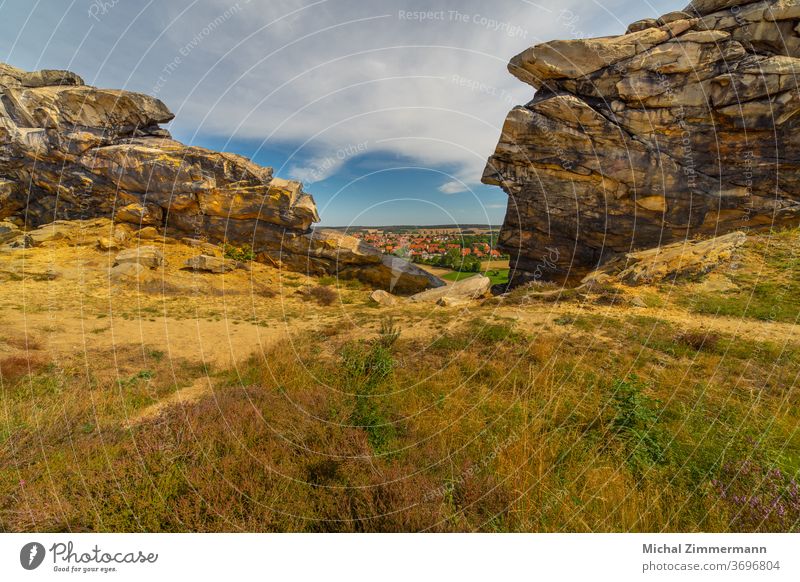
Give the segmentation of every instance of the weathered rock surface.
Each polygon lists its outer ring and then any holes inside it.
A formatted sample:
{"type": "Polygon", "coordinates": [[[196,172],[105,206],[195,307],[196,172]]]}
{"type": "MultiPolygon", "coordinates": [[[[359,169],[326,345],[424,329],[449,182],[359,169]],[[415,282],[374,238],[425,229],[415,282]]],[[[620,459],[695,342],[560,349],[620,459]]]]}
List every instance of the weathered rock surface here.
{"type": "Polygon", "coordinates": [[[740,229],[797,223],[800,219],[800,100],[797,75],[800,70],[800,0],[695,0],[687,9],[636,23],[623,36],[584,40],[556,41],[530,48],[510,61],[510,72],[538,90],[531,102],[508,113],[499,143],[486,168],[482,181],[501,186],[511,198],[499,245],[515,259],[515,284],[537,279],[561,279],[583,275],[607,261],[626,252],[668,244],[696,234],[722,234],[740,229]]]}
{"type": "Polygon", "coordinates": [[[19,228],[15,224],[8,222],[2,221],[4,222],[0,222],[0,243],[4,243],[13,239],[19,236],[20,232],[19,228]]]}
{"type": "Polygon", "coordinates": [[[158,249],[152,246],[139,246],[134,248],[126,250],[118,254],[115,259],[114,266],[130,264],[137,264],[147,268],[154,269],[161,267],[164,263],[164,257],[162,252],[158,249]]]}
{"type": "Polygon", "coordinates": [[[185,262],[184,267],[191,270],[198,271],[202,271],[217,274],[223,274],[235,270],[241,266],[237,261],[208,255],[201,255],[189,258],[185,262]]]}
{"type": "Polygon", "coordinates": [[[445,283],[425,270],[396,257],[385,255],[354,237],[346,235],[336,230],[314,230],[310,235],[285,240],[283,248],[278,251],[263,251],[260,256],[262,262],[286,265],[293,270],[307,273],[330,272],[344,278],[358,279],[367,284],[396,294],[409,295],[418,292],[422,289],[443,287],[445,283]]]}
{"type": "Polygon", "coordinates": [[[731,261],[747,239],[744,232],[734,232],[726,235],[701,241],[686,241],[644,251],[629,253],[608,263],[583,279],[583,284],[590,285],[594,283],[621,283],[632,286],[658,283],[702,276],[724,263],[731,261]]]}
{"type": "Polygon", "coordinates": [[[147,270],[144,266],[138,263],[126,262],[127,263],[117,264],[110,269],[109,276],[110,280],[114,282],[120,282],[130,280],[137,280],[146,274],[147,270]]]}
{"type": "Polygon", "coordinates": [[[241,156],[188,146],[173,140],[162,126],[174,116],[160,100],[141,94],[86,86],[81,78],[68,71],[27,72],[0,63],[0,218],[31,228],[61,220],[109,217],[120,223],[159,229],[174,238],[201,236],[211,242],[251,246],[261,261],[314,275],[333,274],[355,278],[407,294],[444,283],[426,276],[404,263],[383,261],[377,251],[339,233],[313,232],[310,226],[319,219],[314,201],[299,182],[275,178],[271,168],[262,167],[241,156]]]}
{"type": "Polygon", "coordinates": [[[401,300],[397,297],[383,290],[378,289],[374,291],[370,296],[371,301],[379,305],[386,307],[390,307],[395,306],[399,304],[401,300]]]}
{"type": "Polygon", "coordinates": [[[465,303],[469,301],[482,298],[488,294],[492,286],[490,278],[480,275],[461,280],[448,286],[429,290],[414,295],[409,299],[413,302],[422,303],[443,303],[446,305],[451,306],[465,303]]]}

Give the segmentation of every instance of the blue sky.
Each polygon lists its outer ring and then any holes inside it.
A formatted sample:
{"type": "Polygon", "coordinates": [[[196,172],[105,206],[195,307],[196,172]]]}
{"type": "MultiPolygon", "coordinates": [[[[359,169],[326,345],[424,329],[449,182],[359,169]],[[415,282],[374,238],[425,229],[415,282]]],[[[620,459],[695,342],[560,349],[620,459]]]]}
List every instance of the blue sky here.
{"type": "Polygon", "coordinates": [[[155,94],[178,116],[169,127],[175,137],[186,143],[239,153],[274,168],[279,176],[303,180],[317,201],[324,226],[381,224],[501,223],[507,199],[500,189],[480,185],[481,170],[494,147],[507,110],[532,98],[533,90],[514,79],[505,68],[510,57],[533,44],[553,39],[620,34],[631,21],[683,8],[681,0],[495,0],[491,3],[471,0],[0,0],[0,60],[25,69],[64,68],[80,73],[89,84],[155,94]]]}

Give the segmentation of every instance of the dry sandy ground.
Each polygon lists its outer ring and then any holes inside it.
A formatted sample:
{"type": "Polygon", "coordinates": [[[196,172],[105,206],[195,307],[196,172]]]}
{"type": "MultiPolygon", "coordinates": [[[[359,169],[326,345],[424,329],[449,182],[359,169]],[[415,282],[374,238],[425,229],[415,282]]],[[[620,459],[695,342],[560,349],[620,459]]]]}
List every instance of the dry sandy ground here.
{"type": "MultiPolygon", "coordinates": [[[[646,308],[584,304],[575,302],[541,303],[525,306],[475,305],[465,308],[408,305],[380,310],[369,304],[370,289],[356,286],[338,286],[339,300],[328,307],[303,300],[297,292],[305,286],[316,286],[319,281],[257,264],[222,275],[193,273],[181,269],[185,260],[200,253],[196,247],[160,239],[127,243],[152,245],[162,250],[168,263],[163,269],[148,272],[139,279],[114,280],[108,276],[118,250],[100,251],[95,244],[110,226],[101,220],[75,237],[44,242],[40,247],[24,250],[0,247],[0,357],[29,349],[45,352],[54,360],[87,360],[133,347],[158,351],[171,360],[228,368],[307,329],[322,332],[329,327],[354,338],[372,335],[387,314],[393,315],[406,338],[430,337],[473,318],[488,320],[511,320],[534,338],[541,329],[556,334],[586,333],[553,324],[564,314],[606,316],[610,326],[617,326],[633,313],[665,320],[680,328],[714,331],[755,340],[800,343],[798,325],[697,315],[672,307],[646,308]]],[[[152,417],[165,407],[196,399],[211,389],[206,378],[198,378],[195,383],[140,413],[133,423],[152,417]]],[[[614,342],[599,328],[586,341],[614,342]]]]}

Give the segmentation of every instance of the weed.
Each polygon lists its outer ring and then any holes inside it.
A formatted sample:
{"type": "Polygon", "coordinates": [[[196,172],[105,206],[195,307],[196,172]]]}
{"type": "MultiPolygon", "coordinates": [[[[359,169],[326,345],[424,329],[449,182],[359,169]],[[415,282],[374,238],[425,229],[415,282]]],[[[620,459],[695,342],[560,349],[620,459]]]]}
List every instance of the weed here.
{"type": "Polygon", "coordinates": [[[612,398],[611,402],[615,415],[611,423],[611,432],[625,444],[627,459],[634,469],[638,470],[654,464],[663,464],[666,460],[665,440],[659,425],[660,417],[660,402],[644,394],[645,385],[637,377],[633,376],[627,380],[616,380],[612,387],[612,398]]]}
{"type": "Polygon", "coordinates": [[[454,351],[461,351],[467,348],[470,344],[470,340],[463,336],[446,334],[436,338],[430,345],[429,349],[433,351],[441,351],[445,352],[454,351]]]}
{"type": "Polygon", "coordinates": [[[480,323],[475,325],[475,337],[480,341],[486,343],[494,343],[514,341],[518,338],[514,331],[513,326],[501,323],[499,324],[486,324],[480,323]]]}
{"type": "Polygon", "coordinates": [[[390,351],[379,341],[373,342],[356,342],[347,344],[343,350],[341,357],[349,388],[355,393],[355,402],[351,419],[352,423],[366,432],[368,440],[373,450],[380,454],[385,452],[395,435],[395,429],[386,416],[383,404],[384,399],[376,396],[376,390],[393,372],[395,363],[390,351]]]}
{"type": "Polygon", "coordinates": [[[244,263],[254,261],[255,259],[255,253],[250,245],[243,245],[239,247],[228,244],[224,244],[223,251],[225,258],[244,263]]]}
{"type": "Polygon", "coordinates": [[[316,300],[321,306],[329,306],[334,304],[338,298],[338,292],[330,287],[322,286],[318,286],[310,289],[309,292],[310,297],[316,300]]]}
{"type": "Polygon", "coordinates": [[[686,331],[679,334],[676,338],[677,341],[686,345],[697,351],[716,352],[720,341],[720,335],[713,332],[695,331],[686,331]]]}
{"type": "Polygon", "coordinates": [[[378,344],[387,349],[391,349],[400,337],[401,332],[400,328],[396,326],[394,318],[390,316],[389,317],[382,319],[378,338],[377,340],[378,344]]]}

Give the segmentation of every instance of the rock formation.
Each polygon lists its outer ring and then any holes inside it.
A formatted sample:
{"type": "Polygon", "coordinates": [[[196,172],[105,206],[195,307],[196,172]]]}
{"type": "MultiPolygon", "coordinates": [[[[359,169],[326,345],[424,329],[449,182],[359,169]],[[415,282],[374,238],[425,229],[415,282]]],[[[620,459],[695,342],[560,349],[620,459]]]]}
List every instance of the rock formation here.
{"type": "Polygon", "coordinates": [[[685,241],[637,252],[628,253],[603,265],[600,269],[586,276],[581,283],[585,285],[613,283],[620,283],[628,286],[651,285],[674,281],[700,278],[723,264],[729,263],[734,260],[747,238],[743,232],[734,232],[725,235],[700,241],[685,241]]]}
{"type": "Polygon", "coordinates": [[[239,246],[250,245],[261,262],[312,274],[353,278],[400,293],[411,293],[444,284],[424,271],[399,259],[389,258],[357,240],[334,231],[313,231],[312,224],[319,220],[313,198],[303,190],[302,183],[275,178],[271,168],[262,167],[241,156],[187,146],[171,139],[169,132],[159,126],[172,120],[173,115],[161,101],[143,94],[90,87],[72,72],[47,70],[31,73],[0,63],[0,218],[29,229],[59,220],[72,220],[105,217],[142,227],[152,226],[175,237],[190,237],[239,246]]]}
{"type": "Polygon", "coordinates": [[[499,245],[516,259],[515,284],[537,279],[562,279],[582,276],[604,262],[632,250],[651,248],[698,235],[715,235],[737,230],[798,222],[800,210],[800,97],[797,74],[800,70],[800,0],[696,0],[684,10],[632,24],[623,36],[583,40],[555,41],[532,47],[512,59],[509,71],[538,90],[531,102],[508,113],[500,141],[484,172],[483,182],[501,186],[511,198],[499,245]]]}

